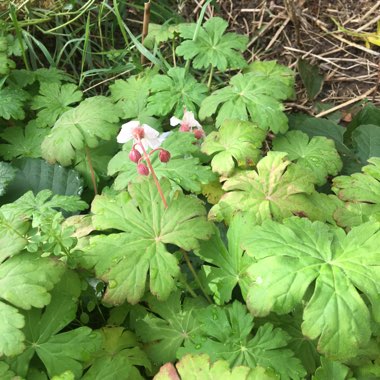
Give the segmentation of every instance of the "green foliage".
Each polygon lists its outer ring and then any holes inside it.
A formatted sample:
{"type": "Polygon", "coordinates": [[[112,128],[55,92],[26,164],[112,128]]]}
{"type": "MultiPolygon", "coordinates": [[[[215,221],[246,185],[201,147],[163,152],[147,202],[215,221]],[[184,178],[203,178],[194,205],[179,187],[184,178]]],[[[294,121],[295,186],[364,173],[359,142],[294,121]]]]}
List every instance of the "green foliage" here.
{"type": "Polygon", "coordinates": [[[173,114],[178,117],[182,117],[185,108],[190,111],[196,113],[196,106],[200,106],[201,102],[206,96],[207,88],[204,84],[198,83],[196,79],[183,68],[176,67],[168,70],[167,75],[157,75],[153,77],[150,86],[151,94],[148,99],[148,103],[147,112],[152,115],[163,116],[173,114]]]}
{"type": "Polygon", "coordinates": [[[256,123],[264,130],[271,130],[276,133],[278,132],[285,133],[288,127],[287,119],[283,111],[283,106],[280,101],[286,99],[289,91],[280,82],[280,86],[276,79],[269,79],[262,76],[258,76],[253,73],[237,74],[231,78],[229,86],[223,88],[215,91],[202,102],[199,114],[201,119],[211,116],[217,112],[216,125],[218,128],[226,119],[251,120],[256,123]]]}
{"type": "Polygon", "coordinates": [[[40,87],[38,96],[33,98],[31,109],[38,110],[36,124],[40,127],[52,127],[60,116],[67,111],[71,109],[70,105],[81,101],[82,97],[82,92],[73,84],[69,84],[49,83],[43,82],[40,87]]]}
{"type": "Polygon", "coordinates": [[[115,137],[118,129],[117,123],[119,119],[118,110],[112,102],[108,98],[101,96],[98,96],[86,99],[73,109],[67,111],[58,119],[50,133],[44,140],[41,146],[43,156],[48,162],[53,163],[58,162],[65,166],[70,165],[76,157],[76,152],[85,150],[85,147],[94,148],[98,145],[100,140],[109,140],[115,137]]]}
{"type": "Polygon", "coordinates": [[[183,24],[179,25],[180,36],[185,40],[176,49],[177,55],[182,56],[187,60],[193,59],[192,64],[195,69],[206,69],[210,66],[215,67],[222,72],[230,68],[242,68],[247,65],[241,53],[247,49],[248,37],[232,33],[225,33],[229,23],[218,17],[213,17],[204,23],[202,28],[200,26],[194,39],[197,27],[198,28],[196,24],[183,24]]]}
{"type": "Polygon", "coordinates": [[[303,83],[306,89],[307,95],[310,100],[314,99],[320,92],[322,88],[324,80],[323,76],[319,74],[319,69],[317,65],[312,65],[305,60],[301,58],[298,62],[298,70],[303,83]]]}
{"type": "Polygon", "coordinates": [[[244,297],[247,293],[251,280],[248,278],[247,271],[252,262],[251,258],[244,254],[240,246],[241,235],[245,227],[244,219],[236,217],[233,220],[227,232],[228,246],[223,242],[220,231],[215,227],[215,232],[209,240],[200,243],[199,249],[195,251],[196,255],[201,257],[204,262],[202,269],[202,273],[204,277],[205,286],[209,288],[214,298],[216,304],[223,304],[232,300],[232,292],[238,284],[244,297]]]}
{"type": "Polygon", "coordinates": [[[268,152],[267,156],[260,160],[257,166],[257,171],[245,171],[230,178],[224,183],[223,188],[227,192],[211,210],[211,217],[217,220],[225,219],[229,221],[235,213],[243,211],[249,213],[258,224],[267,219],[280,220],[293,215],[301,214],[313,219],[331,220],[333,212],[336,208],[332,199],[322,194],[315,193],[314,186],[316,179],[310,170],[297,164],[292,164],[286,157],[286,153],[278,152],[268,152]],[[326,203],[323,211],[318,207],[321,202],[326,203]]]}
{"type": "Polygon", "coordinates": [[[277,137],[273,143],[273,151],[279,151],[286,152],[289,160],[296,162],[300,166],[309,169],[316,178],[316,184],[320,186],[326,183],[328,175],[336,176],[342,168],[342,162],[336,149],[333,141],[324,137],[314,137],[309,140],[308,136],[300,131],[289,131],[286,135],[277,137]]]}
{"type": "Polygon", "coordinates": [[[318,350],[333,359],[344,360],[355,357],[360,347],[368,343],[371,335],[371,315],[365,300],[369,300],[374,311],[374,319],[378,319],[378,310],[380,306],[377,295],[379,291],[379,278],[378,261],[380,236],[378,223],[368,223],[354,228],[346,235],[344,230],[318,222],[313,223],[306,219],[290,218],[280,223],[268,220],[261,226],[254,227],[243,239],[242,247],[246,249],[248,254],[258,260],[247,271],[254,282],[248,293],[247,304],[251,312],[257,316],[266,316],[272,311],[281,314],[288,313],[305,299],[306,306],[303,312],[303,320],[302,328],[303,334],[311,339],[319,338],[318,350]],[[315,284],[310,297],[305,294],[310,284],[315,284]],[[363,300],[362,295],[368,297],[363,300]]]}
{"type": "Polygon", "coordinates": [[[198,311],[205,306],[203,301],[199,299],[195,300],[187,298],[181,304],[181,291],[176,291],[171,294],[165,302],[161,302],[153,297],[148,297],[148,303],[150,312],[136,322],[136,330],[137,334],[145,345],[145,351],[154,364],[162,364],[176,359],[177,350],[195,334],[199,328],[196,318],[198,311]]]}
{"type": "Polygon", "coordinates": [[[162,181],[161,185],[168,204],[167,210],[162,202],[153,180],[143,180],[128,187],[133,201],[127,193],[121,193],[116,196],[97,196],[92,204],[93,222],[96,229],[101,230],[113,229],[123,232],[106,236],[102,235],[91,238],[90,242],[82,259],[86,267],[94,267],[98,276],[109,283],[104,299],[108,303],[119,304],[127,299],[129,303],[137,303],[143,296],[149,271],[149,286],[151,293],[164,301],[176,287],[175,280],[180,272],[177,259],[173,254],[168,251],[167,244],[173,244],[185,250],[190,250],[198,247],[198,239],[206,239],[211,235],[212,227],[206,220],[204,207],[197,199],[185,195],[180,192],[172,194],[169,181],[162,181]]]}
{"type": "Polygon", "coordinates": [[[279,328],[275,328],[268,323],[258,328],[254,336],[252,335],[253,323],[253,318],[242,304],[235,301],[232,305],[223,308],[216,306],[210,306],[197,312],[196,316],[199,326],[195,336],[185,343],[185,347],[177,352],[181,356],[185,353],[208,353],[212,360],[223,359],[227,361],[232,365],[244,365],[253,368],[260,366],[266,368],[271,368],[280,374],[282,380],[295,379],[302,379],[306,373],[299,360],[295,358],[293,352],[286,348],[289,338],[287,334],[279,328]]]}
{"type": "Polygon", "coordinates": [[[379,203],[380,189],[380,158],[376,157],[368,160],[370,164],[362,169],[363,173],[355,173],[350,176],[341,176],[334,178],[332,188],[339,198],[345,201],[345,207],[337,210],[335,217],[340,225],[352,227],[357,226],[372,219],[380,220],[380,207],[379,203]]]}
{"type": "MultiPolygon", "coordinates": [[[[199,147],[193,143],[197,142],[192,133],[182,133],[174,130],[170,135],[161,145],[161,147],[170,151],[171,157],[170,161],[166,163],[161,163],[158,157],[158,152],[151,157],[152,165],[158,178],[168,178],[174,188],[182,187],[185,190],[195,193],[200,193],[202,184],[206,184],[214,180],[216,176],[211,172],[210,167],[206,165],[202,165],[198,157],[199,153],[199,147]]],[[[129,160],[130,144],[125,144],[124,149],[116,154],[110,161],[108,167],[108,174],[113,175],[117,174],[113,185],[116,190],[122,190],[126,188],[128,184],[137,180],[139,176],[136,169],[136,164],[129,160]]]]}
{"type": "Polygon", "coordinates": [[[20,89],[17,89],[9,87],[0,88],[0,118],[4,118],[4,119],[8,120],[12,118],[16,120],[21,120],[25,118],[25,113],[23,109],[25,103],[28,98],[28,94],[24,91],[20,89]]]}
{"type": "Polygon", "coordinates": [[[225,176],[229,176],[235,168],[235,161],[238,167],[242,168],[246,168],[251,166],[255,166],[260,156],[260,149],[265,138],[265,132],[252,123],[239,121],[230,121],[226,120],[222,125],[218,132],[213,132],[207,136],[202,145],[202,151],[209,155],[215,154],[212,159],[211,164],[213,171],[225,176]]]}
{"type": "Polygon", "coordinates": [[[212,364],[208,355],[203,354],[201,355],[185,355],[176,365],[180,378],[178,377],[177,372],[172,363],[168,363],[161,367],[159,373],[153,378],[156,380],[178,380],[176,379],[189,380],[194,379],[194,374],[200,378],[215,380],[221,379],[230,380],[278,380],[279,378],[276,374],[269,370],[259,367],[251,368],[243,366],[239,366],[231,369],[227,361],[219,360],[212,364]]]}
{"type": "Polygon", "coordinates": [[[8,163],[4,162],[0,162],[0,196],[4,195],[4,194],[9,183],[14,179],[16,170],[8,163]]]}

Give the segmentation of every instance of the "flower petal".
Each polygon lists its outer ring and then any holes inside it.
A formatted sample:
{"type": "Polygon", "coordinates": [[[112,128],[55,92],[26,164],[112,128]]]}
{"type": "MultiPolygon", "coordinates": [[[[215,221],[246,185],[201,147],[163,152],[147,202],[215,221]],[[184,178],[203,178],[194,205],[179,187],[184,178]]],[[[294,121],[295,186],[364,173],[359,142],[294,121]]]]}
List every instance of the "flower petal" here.
{"type": "Polygon", "coordinates": [[[143,124],[142,126],[144,130],[144,137],[148,139],[153,138],[157,138],[159,136],[159,132],[155,129],[146,124],[143,124]]]}
{"type": "Polygon", "coordinates": [[[132,139],[133,139],[133,130],[139,126],[140,125],[139,121],[135,121],[135,120],[126,123],[122,125],[121,130],[118,135],[117,138],[117,142],[120,143],[125,143],[132,139]]]}
{"type": "Polygon", "coordinates": [[[189,111],[185,111],[183,119],[183,122],[187,123],[189,126],[190,127],[197,127],[198,129],[202,129],[202,127],[200,123],[196,120],[193,112],[189,111]]]}
{"type": "Polygon", "coordinates": [[[178,118],[174,116],[170,118],[170,124],[171,126],[175,126],[181,124],[182,122],[183,121],[178,118]]]}

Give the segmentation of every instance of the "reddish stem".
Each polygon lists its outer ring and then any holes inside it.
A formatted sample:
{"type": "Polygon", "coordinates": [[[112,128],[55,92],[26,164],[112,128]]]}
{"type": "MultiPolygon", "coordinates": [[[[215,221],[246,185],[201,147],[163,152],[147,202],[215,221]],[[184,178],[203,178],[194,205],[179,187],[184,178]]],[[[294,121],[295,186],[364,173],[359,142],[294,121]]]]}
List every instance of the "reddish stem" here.
{"type": "Polygon", "coordinates": [[[150,158],[145,149],[140,139],[138,137],[138,143],[140,146],[143,152],[143,155],[146,162],[151,173],[155,183],[160,196],[163,202],[165,208],[168,208],[168,206],[164,195],[158,179],[156,175],[150,160],[150,158]]]}

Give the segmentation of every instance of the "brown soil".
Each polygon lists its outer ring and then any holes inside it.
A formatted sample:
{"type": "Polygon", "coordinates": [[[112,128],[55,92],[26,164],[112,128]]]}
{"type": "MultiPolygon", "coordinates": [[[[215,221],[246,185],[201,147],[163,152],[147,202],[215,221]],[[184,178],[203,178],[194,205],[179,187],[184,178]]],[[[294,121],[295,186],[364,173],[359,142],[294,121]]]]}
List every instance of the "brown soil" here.
{"type": "MultiPolygon", "coordinates": [[[[319,67],[320,73],[324,75],[325,81],[321,92],[315,100],[325,103],[331,103],[348,111],[362,99],[368,99],[380,106],[380,96],[378,83],[380,78],[380,47],[375,45],[366,46],[364,38],[339,31],[333,19],[346,29],[365,36],[365,33],[376,33],[377,23],[380,19],[380,2],[376,0],[277,0],[273,1],[247,0],[236,1],[228,0],[218,0],[215,6],[208,6],[205,18],[217,15],[222,16],[230,22],[231,30],[246,34],[250,38],[248,60],[275,60],[296,70],[298,60],[302,58],[319,67]],[[346,106],[346,102],[352,102],[346,106]]],[[[308,101],[304,87],[297,75],[297,100],[288,106],[316,114],[312,103],[308,101]]],[[[185,15],[195,18],[199,15],[203,0],[192,0],[184,2],[179,10],[185,15]]]]}

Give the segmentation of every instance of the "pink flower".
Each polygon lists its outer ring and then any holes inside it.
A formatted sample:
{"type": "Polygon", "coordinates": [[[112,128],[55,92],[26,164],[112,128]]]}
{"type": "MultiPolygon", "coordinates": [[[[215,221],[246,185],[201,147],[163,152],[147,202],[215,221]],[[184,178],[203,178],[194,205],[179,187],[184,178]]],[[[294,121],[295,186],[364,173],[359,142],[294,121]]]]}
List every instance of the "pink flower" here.
{"type": "MultiPolygon", "coordinates": [[[[159,132],[153,128],[146,124],[142,124],[138,121],[131,121],[122,125],[121,131],[119,133],[117,137],[117,143],[125,143],[132,140],[136,143],[141,142],[145,150],[148,148],[155,149],[159,147],[163,140],[163,139],[159,137],[159,132]]],[[[136,144],[135,148],[141,153],[143,153],[141,148],[139,144],[136,144]]]]}
{"type": "Polygon", "coordinates": [[[170,125],[173,126],[180,125],[180,131],[185,132],[193,131],[193,128],[203,131],[203,129],[199,122],[195,119],[193,112],[185,110],[184,113],[182,120],[177,118],[178,117],[171,117],[170,121],[170,125]]]}

